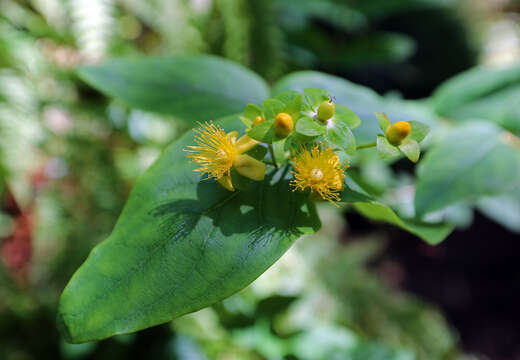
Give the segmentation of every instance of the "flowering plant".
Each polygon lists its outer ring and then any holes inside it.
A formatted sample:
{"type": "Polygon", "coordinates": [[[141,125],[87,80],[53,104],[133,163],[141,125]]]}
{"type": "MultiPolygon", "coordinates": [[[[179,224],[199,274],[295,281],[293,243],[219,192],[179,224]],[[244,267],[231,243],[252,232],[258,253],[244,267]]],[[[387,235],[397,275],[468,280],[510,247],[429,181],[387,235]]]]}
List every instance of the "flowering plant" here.
{"type": "Polygon", "coordinates": [[[439,243],[454,229],[453,225],[442,221],[434,212],[474,195],[493,194],[496,188],[513,189],[520,180],[520,159],[516,137],[492,124],[478,122],[452,130],[446,140],[436,144],[421,163],[411,212],[399,209],[362,175],[368,164],[379,166],[404,157],[416,163],[420,158],[420,144],[428,135],[429,123],[442,128],[425,104],[383,99],[369,90],[335,77],[313,72],[299,72],[283,78],[271,88],[258,76],[234,63],[210,56],[179,56],[125,61],[116,60],[100,66],[83,68],[78,72],[85,81],[104,92],[137,108],[172,115],[194,128],[170,145],[137,182],[118,221],[109,237],[93,249],[89,257],[73,276],[61,296],[58,324],[68,341],[79,343],[143,329],[208,306],[229,296],[251,283],[279,258],[301,235],[315,233],[321,226],[316,202],[331,203],[340,211],[348,206],[373,221],[383,221],[410,232],[431,244],[439,243]],[[479,173],[495,165],[494,181],[481,183],[479,173]],[[500,168],[492,161],[498,157],[511,166],[500,168]]]}

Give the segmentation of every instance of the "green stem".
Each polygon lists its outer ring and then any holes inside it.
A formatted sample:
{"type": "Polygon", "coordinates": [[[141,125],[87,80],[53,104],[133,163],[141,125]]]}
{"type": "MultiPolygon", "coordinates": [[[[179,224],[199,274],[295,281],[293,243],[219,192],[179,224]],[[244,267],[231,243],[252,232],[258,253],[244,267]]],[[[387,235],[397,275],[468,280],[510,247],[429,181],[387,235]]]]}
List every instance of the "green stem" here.
{"type": "Polygon", "coordinates": [[[279,167],[276,161],[274,153],[274,148],[273,150],[272,144],[268,144],[268,148],[272,159],[272,162],[276,169],[280,168],[279,167]]]}
{"type": "Polygon", "coordinates": [[[374,143],[370,143],[362,145],[357,146],[356,149],[357,150],[368,148],[375,147],[377,146],[377,142],[372,142],[374,143]]]}

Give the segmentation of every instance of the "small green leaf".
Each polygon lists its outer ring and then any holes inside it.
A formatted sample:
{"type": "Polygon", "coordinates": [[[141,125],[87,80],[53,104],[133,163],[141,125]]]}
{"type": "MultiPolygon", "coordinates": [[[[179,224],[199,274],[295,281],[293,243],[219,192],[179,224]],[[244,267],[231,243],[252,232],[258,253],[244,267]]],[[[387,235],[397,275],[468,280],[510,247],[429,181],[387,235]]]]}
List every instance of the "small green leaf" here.
{"type": "Polygon", "coordinates": [[[285,105],[284,103],[278,100],[274,99],[268,99],[263,102],[262,107],[263,105],[263,111],[267,120],[271,120],[275,118],[278,114],[284,111],[285,105]]]}
{"type": "Polygon", "coordinates": [[[266,154],[268,150],[265,146],[259,145],[257,145],[250,150],[246,152],[246,154],[260,161],[264,159],[266,154]]]}
{"type": "Polygon", "coordinates": [[[258,106],[254,104],[248,104],[245,108],[244,112],[244,116],[251,120],[251,121],[254,120],[255,117],[259,116],[263,116],[262,109],[258,106]]]}
{"type": "Polygon", "coordinates": [[[311,142],[315,139],[316,139],[316,136],[307,136],[300,134],[297,132],[293,132],[286,140],[284,144],[284,150],[287,151],[299,151],[301,147],[303,144],[307,144],[311,142]]]}
{"type": "Polygon", "coordinates": [[[304,115],[299,120],[296,124],[296,132],[303,135],[312,137],[321,135],[326,132],[326,127],[315,120],[308,116],[304,115]]]}
{"type": "Polygon", "coordinates": [[[261,123],[255,126],[250,130],[248,131],[247,135],[252,138],[261,142],[269,144],[275,141],[275,137],[274,120],[272,119],[270,120],[265,120],[261,123]]]}
{"type": "Polygon", "coordinates": [[[302,95],[301,94],[301,93],[297,91],[291,90],[277,94],[274,98],[280,101],[287,105],[295,98],[302,95]]]}
{"type": "Polygon", "coordinates": [[[376,116],[379,123],[379,126],[385,135],[388,129],[391,125],[391,123],[387,115],[383,113],[375,112],[376,116]]]}
{"type": "Polygon", "coordinates": [[[399,156],[400,154],[399,148],[389,143],[389,142],[386,137],[382,135],[378,135],[377,138],[377,151],[379,155],[379,157],[383,159],[392,158],[399,156]]]}
{"type": "Polygon", "coordinates": [[[309,110],[314,111],[316,111],[316,109],[323,101],[328,100],[329,100],[329,95],[327,91],[322,89],[314,88],[305,88],[304,91],[305,100],[309,110]]]}
{"type": "Polygon", "coordinates": [[[338,120],[334,117],[328,121],[328,125],[326,127],[327,132],[326,133],[325,138],[337,147],[345,151],[347,154],[352,155],[356,152],[356,143],[355,138],[352,132],[348,126],[343,122],[338,120]]]}
{"type": "Polygon", "coordinates": [[[353,129],[357,127],[361,124],[361,120],[354,112],[344,105],[336,104],[336,112],[335,110],[334,118],[338,120],[339,121],[344,122],[351,129],[353,129]]]}
{"type": "Polygon", "coordinates": [[[267,85],[259,76],[238,64],[215,56],[199,55],[178,55],[165,57],[150,57],[129,60],[115,59],[100,65],[79,68],[78,75],[87,83],[106,94],[123,101],[129,106],[159,113],[168,114],[188,122],[204,121],[243,111],[244,107],[249,103],[260,103],[270,94],[267,85]]]}
{"type": "Polygon", "coordinates": [[[302,100],[303,98],[301,94],[299,94],[293,98],[286,106],[283,111],[284,112],[290,115],[295,122],[300,118],[302,109],[302,100]]]}
{"type": "Polygon", "coordinates": [[[411,131],[408,137],[412,139],[417,141],[418,143],[422,142],[429,132],[429,126],[425,124],[418,121],[409,121],[409,122],[411,126],[411,131]]]}
{"type": "Polygon", "coordinates": [[[420,148],[418,142],[414,140],[406,138],[402,143],[399,147],[399,148],[405,155],[408,159],[415,163],[419,160],[420,152],[420,148]]]}
{"type": "MultiPolygon", "coordinates": [[[[313,205],[306,194],[291,191],[289,172],[285,169],[269,172],[264,181],[252,181],[250,191],[229,192],[212,180],[203,180],[204,175],[193,171],[197,166],[188,160],[183,149],[193,143],[194,132],[189,132],[177,142],[169,146],[161,156],[138,180],[113,231],[107,239],[93,249],[86,261],[73,276],[62,294],[59,307],[58,326],[67,341],[77,343],[103,339],[118,334],[128,333],[166,322],[172,319],[208,306],[229,296],[251,283],[279,258],[302,233],[312,232],[319,228],[319,222],[313,205]]],[[[236,116],[218,123],[228,131],[241,128],[236,116]]]]}
{"type": "Polygon", "coordinates": [[[241,121],[246,127],[247,128],[251,128],[253,124],[253,120],[250,119],[244,116],[239,116],[239,117],[241,121]]]}
{"type": "Polygon", "coordinates": [[[443,223],[427,223],[412,219],[400,218],[390,207],[378,202],[358,202],[354,204],[355,209],[364,216],[373,220],[386,222],[399,227],[421,238],[430,244],[434,245],[443,241],[453,230],[455,226],[443,223]]]}
{"type": "Polygon", "coordinates": [[[512,189],[520,183],[520,150],[509,143],[507,133],[492,123],[480,122],[472,122],[453,130],[443,141],[432,148],[425,156],[418,169],[418,180],[416,190],[415,202],[416,214],[420,216],[463,200],[477,200],[481,197],[498,195],[512,189]]]}
{"type": "Polygon", "coordinates": [[[349,178],[348,173],[345,181],[344,188],[340,195],[342,203],[347,203],[368,202],[372,202],[374,199],[363,191],[349,178]]]}

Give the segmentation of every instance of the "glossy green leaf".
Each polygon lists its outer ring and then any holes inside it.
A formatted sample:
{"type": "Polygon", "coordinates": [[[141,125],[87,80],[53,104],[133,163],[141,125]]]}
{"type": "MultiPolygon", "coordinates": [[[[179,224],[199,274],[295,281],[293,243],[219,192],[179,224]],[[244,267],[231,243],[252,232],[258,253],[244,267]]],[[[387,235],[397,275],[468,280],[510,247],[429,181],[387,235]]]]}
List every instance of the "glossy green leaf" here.
{"type": "Polygon", "coordinates": [[[379,125],[384,134],[385,133],[386,133],[388,129],[391,125],[391,123],[387,115],[383,113],[376,112],[375,114],[379,123],[379,125]]]}
{"type": "MultiPolygon", "coordinates": [[[[183,149],[193,142],[194,133],[190,132],[166,149],[164,153],[138,181],[111,235],[94,249],[85,262],[74,275],[62,294],[59,307],[58,324],[67,341],[77,343],[101,339],[117,334],[128,333],[169,321],[174,318],[197,310],[223,299],[243,288],[253,281],[278,259],[302,233],[311,232],[319,227],[319,220],[306,194],[292,191],[289,186],[290,171],[282,169],[268,173],[264,181],[254,182],[249,192],[229,192],[210,179],[201,181],[203,175],[193,172],[196,165],[188,161],[183,149]]],[[[228,131],[240,128],[239,120],[235,116],[221,123],[228,131]]]]}
{"type": "Polygon", "coordinates": [[[411,129],[410,136],[409,134],[408,138],[415,140],[419,143],[422,142],[429,132],[429,126],[425,124],[418,121],[410,121],[411,129]]]}
{"type": "Polygon", "coordinates": [[[437,210],[462,200],[475,199],[488,195],[496,195],[510,190],[520,182],[520,149],[514,146],[514,142],[507,133],[491,123],[473,122],[455,130],[440,143],[431,149],[420,163],[415,200],[416,213],[421,216],[429,212],[437,210]]]}
{"type": "Polygon", "coordinates": [[[399,147],[399,148],[406,157],[414,163],[418,161],[420,156],[420,148],[418,142],[412,139],[411,139],[406,138],[402,143],[399,147]]]}
{"type": "Polygon", "coordinates": [[[378,135],[377,138],[377,151],[380,158],[385,159],[396,157],[400,155],[400,153],[399,148],[389,143],[388,139],[384,136],[382,135],[378,135]]]}
{"type": "Polygon", "coordinates": [[[399,227],[407,231],[416,235],[430,244],[437,244],[443,241],[453,230],[455,226],[443,223],[427,223],[411,219],[401,218],[390,208],[382,203],[374,202],[358,202],[354,204],[355,209],[364,216],[373,220],[386,222],[399,227]]]}
{"type": "Polygon", "coordinates": [[[321,135],[326,132],[326,127],[317,121],[312,118],[308,116],[304,115],[299,120],[296,124],[296,132],[303,135],[312,137],[321,135]]]}
{"type": "Polygon", "coordinates": [[[152,57],[130,60],[112,60],[98,66],[89,66],[81,68],[78,73],[80,77],[92,86],[106,94],[126,102],[129,106],[160,113],[171,115],[190,122],[214,119],[227,115],[242,112],[247,104],[252,103],[259,104],[269,96],[269,90],[265,82],[259,76],[238,64],[217,57],[204,55],[178,55],[166,57],[152,57]]]}

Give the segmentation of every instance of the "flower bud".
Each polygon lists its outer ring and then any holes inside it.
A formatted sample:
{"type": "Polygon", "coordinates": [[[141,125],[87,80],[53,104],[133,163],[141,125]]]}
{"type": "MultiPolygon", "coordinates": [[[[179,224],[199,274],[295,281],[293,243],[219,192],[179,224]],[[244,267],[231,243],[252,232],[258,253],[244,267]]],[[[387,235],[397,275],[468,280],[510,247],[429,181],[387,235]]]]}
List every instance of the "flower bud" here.
{"type": "Polygon", "coordinates": [[[253,126],[255,126],[263,122],[266,119],[262,116],[256,116],[253,120],[253,126]]]}
{"type": "Polygon", "coordinates": [[[317,115],[317,117],[320,121],[325,122],[333,116],[335,111],[335,103],[331,100],[327,100],[322,102],[318,108],[317,115]]]}
{"type": "Polygon", "coordinates": [[[233,164],[234,167],[240,175],[247,177],[253,180],[259,181],[264,179],[265,175],[266,167],[264,163],[251,157],[252,156],[241,154],[243,155],[238,155],[233,164]]]}
{"type": "Polygon", "coordinates": [[[280,137],[284,138],[291,134],[293,132],[294,128],[294,122],[292,118],[289,114],[283,112],[278,114],[275,118],[275,125],[274,123],[275,130],[275,134],[280,137]]]}
{"type": "Polygon", "coordinates": [[[409,135],[411,130],[411,126],[409,122],[404,121],[400,121],[391,125],[386,132],[386,136],[388,140],[392,145],[396,146],[400,145],[403,140],[409,135]]]}

